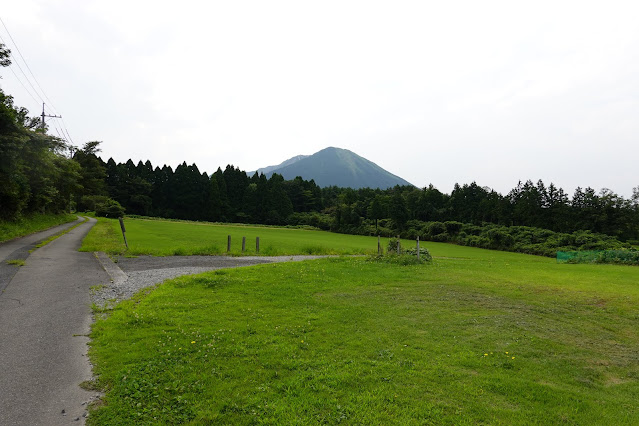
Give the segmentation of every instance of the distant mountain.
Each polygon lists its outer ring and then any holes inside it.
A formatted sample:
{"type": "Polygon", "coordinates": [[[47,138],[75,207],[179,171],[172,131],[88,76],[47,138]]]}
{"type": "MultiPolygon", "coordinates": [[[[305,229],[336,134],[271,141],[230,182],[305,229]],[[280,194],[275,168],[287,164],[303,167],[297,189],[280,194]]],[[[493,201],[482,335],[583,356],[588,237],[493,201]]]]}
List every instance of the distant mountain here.
{"type": "Polygon", "coordinates": [[[409,182],[383,169],[374,163],[348,150],[333,147],[329,147],[309,156],[300,156],[294,157],[277,166],[271,166],[260,170],[268,177],[275,173],[281,174],[287,181],[299,176],[306,180],[313,180],[321,187],[333,186],[346,187],[357,189],[367,187],[385,189],[400,185],[406,185],[413,186],[409,182]],[[267,168],[269,172],[264,172],[267,168]]]}
{"type": "MultiPolygon", "coordinates": [[[[256,171],[259,174],[264,174],[270,176],[274,170],[280,169],[284,167],[292,164],[300,160],[308,157],[308,155],[299,155],[286,160],[278,165],[264,167],[259,169],[256,171]]],[[[249,172],[247,176],[252,176],[255,172],[249,172]]]]}

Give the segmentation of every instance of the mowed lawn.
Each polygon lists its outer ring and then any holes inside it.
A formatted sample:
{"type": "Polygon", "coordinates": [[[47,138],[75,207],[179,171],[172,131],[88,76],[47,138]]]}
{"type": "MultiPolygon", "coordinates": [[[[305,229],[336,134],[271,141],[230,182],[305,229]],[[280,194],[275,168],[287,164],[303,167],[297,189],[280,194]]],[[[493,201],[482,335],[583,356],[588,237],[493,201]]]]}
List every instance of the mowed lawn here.
{"type": "Polygon", "coordinates": [[[219,271],[171,280],[120,305],[93,326],[90,354],[100,386],[107,391],[102,404],[89,418],[89,424],[448,424],[639,424],[639,268],[610,265],[560,265],[547,258],[425,242],[435,259],[430,264],[405,266],[373,261],[367,258],[335,258],[219,271]]]}
{"type": "MultiPolygon", "coordinates": [[[[227,254],[227,238],[231,234],[231,255],[242,255],[242,237],[246,238],[244,255],[269,255],[320,254],[324,255],[337,254],[361,254],[377,252],[377,237],[347,235],[314,230],[243,225],[218,224],[203,222],[187,222],[126,218],[125,223],[126,235],[129,246],[126,255],[140,255],[147,254],[159,256],[184,255],[212,255],[227,254]],[[256,237],[260,237],[260,251],[256,254],[256,237]]],[[[99,222],[84,241],[82,251],[102,251],[112,254],[125,254],[125,247],[118,220],[99,218],[99,222]]],[[[382,247],[388,244],[388,238],[382,238],[382,247]]],[[[405,242],[413,247],[415,242],[405,242]]]]}

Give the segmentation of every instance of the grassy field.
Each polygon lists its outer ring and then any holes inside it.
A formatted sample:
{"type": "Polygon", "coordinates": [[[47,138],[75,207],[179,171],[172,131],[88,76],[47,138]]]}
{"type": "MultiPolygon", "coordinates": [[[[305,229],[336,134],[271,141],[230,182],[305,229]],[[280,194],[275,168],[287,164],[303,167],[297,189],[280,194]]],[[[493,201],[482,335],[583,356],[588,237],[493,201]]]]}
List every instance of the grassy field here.
{"type": "Polygon", "coordinates": [[[435,259],[428,265],[397,266],[361,258],[334,258],[298,263],[265,265],[177,278],[122,304],[93,326],[90,354],[100,386],[107,390],[103,405],[90,415],[89,424],[321,424],[639,424],[639,268],[613,265],[561,265],[547,258],[426,242],[435,259]]]}
{"type": "MultiPolygon", "coordinates": [[[[227,236],[231,235],[232,242],[231,255],[241,255],[242,237],[246,237],[246,255],[256,255],[256,237],[260,237],[260,255],[268,256],[302,254],[342,254],[347,255],[373,253],[377,251],[377,238],[339,234],[323,231],[269,227],[220,224],[139,219],[125,219],[125,225],[129,250],[126,251],[118,220],[98,218],[98,223],[83,242],[82,251],[103,251],[112,255],[116,254],[137,255],[149,254],[159,256],[184,255],[218,255],[227,253],[227,236]]],[[[416,242],[405,241],[411,248],[416,242]]],[[[382,246],[386,245],[388,239],[382,238],[382,246]]]]}
{"type": "Polygon", "coordinates": [[[0,242],[27,235],[40,231],[65,223],[71,222],[77,219],[76,214],[57,214],[59,215],[48,214],[44,215],[40,214],[34,214],[15,221],[0,221],[0,242]]]}

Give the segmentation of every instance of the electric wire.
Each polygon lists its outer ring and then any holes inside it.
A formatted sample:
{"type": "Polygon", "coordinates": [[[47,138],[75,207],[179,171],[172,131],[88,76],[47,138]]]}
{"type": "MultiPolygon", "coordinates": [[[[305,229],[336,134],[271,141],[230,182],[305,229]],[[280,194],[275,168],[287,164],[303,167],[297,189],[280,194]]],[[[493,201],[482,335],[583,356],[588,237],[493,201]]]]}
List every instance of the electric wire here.
{"type": "Polygon", "coordinates": [[[61,136],[60,132],[57,126],[54,125],[55,130],[58,135],[59,138],[62,139],[66,140],[67,139],[62,136],[61,136]]]}
{"type": "MultiPolygon", "coordinates": [[[[50,115],[54,115],[61,119],[62,124],[59,128],[54,124],[59,135],[68,143],[73,145],[73,139],[72,139],[65,123],[57,109],[40,84],[24,57],[2,18],[0,18],[0,22],[11,40],[23,63],[29,72],[33,80],[40,90],[40,92],[36,89],[28,75],[25,73],[15,55],[10,50],[9,55],[13,59],[12,64],[15,63],[29,85],[33,90],[36,96],[32,94],[12,67],[9,67],[18,81],[33,100],[37,103],[39,103],[36,97],[37,96],[43,104],[43,110],[50,115]]],[[[0,40],[6,47],[8,45],[0,35],[0,40]]]]}
{"type": "Polygon", "coordinates": [[[69,142],[67,138],[64,134],[64,133],[57,124],[54,123],[53,126],[60,139],[64,140],[68,145],[69,142]]]}
{"type": "Polygon", "coordinates": [[[39,102],[24,84],[22,81],[15,72],[13,68],[10,66],[8,67],[14,75],[16,79],[22,86],[27,94],[33,99],[36,104],[39,102]]]}
{"type": "MultiPolygon", "coordinates": [[[[10,52],[9,54],[10,56],[13,60],[11,65],[10,66],[14,64],[16,65],[24,77],[27,82],[31,87],[36,95],[40,98],[40,99],[44,104],[44,99],[40,95],[33,85],[28,77],[20,65],[19,61],[17,61],[14,55],[10,52]]],[[[0,35],[0,40],[5,46],[6,44],[4,40],[3,40],[1,36],[0,35]]],[[[17,76],[14,71],[14,76],[15,74],[17,78],[17,76]]],[[[24,88],[24,83],[23,86],[24,88]]]]}
{"type": "MultiPolygon", "coordinates": [[[[33,79],[44,97],[52,107],[54,115],[61,115],[56,113],[56,109],[57,110],[38,81],[21,52],[17,44],[13,38],[2,18],[0,16],[0,21],[5,29],[22,60],[27,69],[33,78],[33,79]]],[[[44,104],[44,99],[43,102],[44,104]]]]}
{"type": "Polygon", "coordinates": [[[67,135],[70,142],[73,146],[73,140],[70,135],[68,131],[65,123],[61,116],[60,118],[63,124],[63,130],[66,134],[67,135]]]}

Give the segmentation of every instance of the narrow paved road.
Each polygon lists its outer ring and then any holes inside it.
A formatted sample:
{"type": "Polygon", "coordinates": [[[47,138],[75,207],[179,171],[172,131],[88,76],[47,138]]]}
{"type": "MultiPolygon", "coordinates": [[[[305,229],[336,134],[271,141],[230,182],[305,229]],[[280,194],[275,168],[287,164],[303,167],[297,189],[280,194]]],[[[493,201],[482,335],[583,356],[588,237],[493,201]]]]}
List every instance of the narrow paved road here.
{"type": "Polygon", "coordinates": [[[25,237],[16,239],[6,242],[0,243],[0,292],[2,292],[11,280],[19,268],[16,266],[6,264],[7,260],[25,260],[29,255],[29,251],[35,248],[37,244],[53,235],[54,235],[79,223],[85,219],[79,217],[76,221],[54,227],[47,230],[32,234],[25,237]]]}
{"type": "Polygon", "coordinates": [[[85,223],[47,245],[33,252],[0,294],[0,425],[50,425],[83,424],[87,403],[95,393],[82,390],[78,384],[91,378],[91,369],[86,353],[91,320],[89,291],[90,286],[109,282],[109,278],[92,253],[81,253],[77,251],[84,237],[95,223],[95,218],[85,223]]]}

